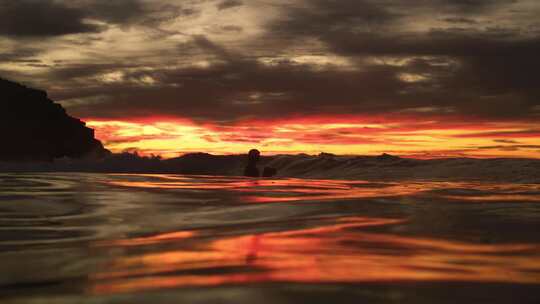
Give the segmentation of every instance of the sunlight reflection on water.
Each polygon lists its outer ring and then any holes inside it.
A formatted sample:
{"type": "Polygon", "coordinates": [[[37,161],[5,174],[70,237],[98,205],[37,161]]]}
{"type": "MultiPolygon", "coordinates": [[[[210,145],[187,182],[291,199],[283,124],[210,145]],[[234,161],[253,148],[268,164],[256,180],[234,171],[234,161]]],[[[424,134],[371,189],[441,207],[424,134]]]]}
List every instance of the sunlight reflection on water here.
{"type": "MultiPolygon", "coordinates": [[[[252,196],[243,196],[242,199],[247,202],[272,202],[344,199],[411,195],[421,193],[438,192],[438,196],[446,198],[459,199],[466,198],[467,202],[476,201],[504,200],[522,202],[528,201],[535,202],[540,201],[540,184],[505,184],[470,182],[420,182],[400,183],[396,182],[376,183],[364,181],[332,180],[310,180],[289,178],[285,179],[259,179],[211,178],[209,183],[196,178],[190,179],[183,177],[166,175],[160,176],[160,180],[146,181],[110,181],[111,185],[136,188],[159,189],[218,189],[257,194],[252,196]]],[[[124,175],[129,177],[134,175],[124,175]]],[[[153,177],[156,175],[147,175],[153,177]]]]}
{"type": "Polygon", "coordinates": [[[67,174],[0,174],[0,247],[1,269],[0,286],[13,286],[40,293],[31,287],[40,282],[62,282],[60,291],[73,292],[73,286],[89,295],[110,295],[198,286],[202,287],[272,283],[335,284],[377,282],[473,282],[535,285],[540,283],[540,240],[535,229],[540,222],[540,184],[502,184],[475,182],[385,182],[289,179],[249,179],[237,177],[185,176],[150,174],[67,174]]]}
{"type": "MultiPolygon", "coordinates": [[[[540,246],[520,244],[481,245],[430,239],[402,237],[386,234],[362,233],[353,229],[373,226],[398,224],[402,220],[345,218],[329,226],[292,231],[241,236],[216,240],[194,250],[173,250],[156,253],[148,253],[121,258],[112,262],[108,270],[93,275],[92,280],[97,282],[89,291],[98,293],[123,292],[190,285],[208,285],[263,282],[354,282],[377,281],[468,281],[536,283],[540,282],[540,273],[522,271],[528,269],[540,270],[539,250],[540,246]]],[[[127,244],[122,241],[114,245],[127,244]]]]}

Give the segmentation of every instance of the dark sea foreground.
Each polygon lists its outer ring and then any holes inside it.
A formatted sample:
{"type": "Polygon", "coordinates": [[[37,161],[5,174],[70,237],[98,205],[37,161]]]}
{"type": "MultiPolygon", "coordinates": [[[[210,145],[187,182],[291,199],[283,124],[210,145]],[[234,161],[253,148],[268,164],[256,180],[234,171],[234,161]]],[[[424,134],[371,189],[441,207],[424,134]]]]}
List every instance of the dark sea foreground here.
{"type": "Polygon", "coordinates": [[[259,180],[246,178],[172,175],[49,173],[0,174],[0,303],[356,303],[540,303],[540,184],[481,182],[402,181],[383,182],[293,179],[284,178],[259,180]]]}

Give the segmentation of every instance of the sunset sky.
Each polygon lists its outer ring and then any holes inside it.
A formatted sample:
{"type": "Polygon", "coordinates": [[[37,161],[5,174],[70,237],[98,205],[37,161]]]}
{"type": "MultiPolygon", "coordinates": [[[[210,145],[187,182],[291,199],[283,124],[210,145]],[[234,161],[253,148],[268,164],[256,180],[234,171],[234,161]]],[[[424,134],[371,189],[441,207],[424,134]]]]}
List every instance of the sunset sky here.
{"type": "Polygon", "coordinates": [[[0,76],[48,91],[50,98],[62,104],[71,115],[85,120],[105,146],[116,153],[125,150],[171,157],[184,153],[200,151],[217,154],[244,153],[251,148],[259,148],[264,154],[293,153],[379,154],[386,153],[424,158],[455,156],[490,157],[540,157],[540,1],[530,0],[201,0],[0,0],[0,76]]]}

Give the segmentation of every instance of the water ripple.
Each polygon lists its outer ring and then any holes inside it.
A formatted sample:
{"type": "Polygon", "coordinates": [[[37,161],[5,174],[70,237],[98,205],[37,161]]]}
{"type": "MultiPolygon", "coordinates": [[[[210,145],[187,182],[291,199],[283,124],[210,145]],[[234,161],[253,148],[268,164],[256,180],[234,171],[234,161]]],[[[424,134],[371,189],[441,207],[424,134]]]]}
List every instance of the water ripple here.
{"type": "Polygon", "coordinates": [[[540,222],[540,185],[469,182],[387,182],[287,179],[251,179],[238,177],[186,176],[175,175],[50,173],[38,174],[22,173],[18,174],[0,174],[0,250],[0,294],[14,288],[42,296],[50,292],[72,294],[82,290],[87,294],[105,296],[155,290],[218,286],[251,286],[255,284],[354,284],[392,282],[463,282],[537,285],[540,281],[540,240],[537,233],[540,222]],[[51,281],[59,288],[43,289],[35,286],[48,285],[51,281]]]}

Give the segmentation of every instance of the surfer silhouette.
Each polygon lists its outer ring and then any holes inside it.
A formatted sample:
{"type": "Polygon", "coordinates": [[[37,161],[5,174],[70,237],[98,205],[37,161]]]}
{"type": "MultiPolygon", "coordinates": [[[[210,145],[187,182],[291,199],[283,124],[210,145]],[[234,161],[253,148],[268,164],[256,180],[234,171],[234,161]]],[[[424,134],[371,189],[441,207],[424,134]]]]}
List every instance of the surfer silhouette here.
{"type": "Polygon", "coordinates": [[[259,177],[260,175],[259,169],[258,169],[256,165],[260,158],[260,152],[256,149],[251,149],[248,153],[248,163],[244,171],[244,175],[248,177],[259,177]]]}
{"type": "MultiPolygon", "coordinates": [[[[251,149],[248,153],[248,163],[244,171],[244,175],[248,177],[260,177],[261,175],[259,170],[257,167],[257,162],[259,161],[260,157],[260,153],[261,152],[256,149],[251,149]]],[[[276,175],[277,171],[275,168],[267,167],[265,167],[263,171],[262,177],[271,177],[275,175],[276,175]]]]}

